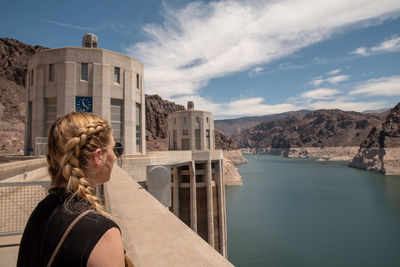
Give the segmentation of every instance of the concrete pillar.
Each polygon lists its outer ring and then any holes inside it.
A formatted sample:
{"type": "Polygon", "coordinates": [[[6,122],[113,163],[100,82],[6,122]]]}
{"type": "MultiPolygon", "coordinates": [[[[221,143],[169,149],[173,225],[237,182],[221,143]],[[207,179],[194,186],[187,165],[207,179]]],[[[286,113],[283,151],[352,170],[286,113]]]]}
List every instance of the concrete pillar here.
{"type": "Polygon", "coordinates": [[[143,93],[144,87],[143,75],[139,78],[142,79],[141,82],[140,88],[141,96],[141,124],[140,122],[141,129],[141,154],[145,155],[146,153],[146,130],[145,123],[146,119],[145,104],[145,94],[143,93]]]}
{"type": "Polygon", "coordinates": [[[190,218],[191,226],[192,230],[196,232],[197,234],[197,210],[196,185],[196,173],[195,164],[194,160],[192,160],[190,166],[189,164],[190,178],[190,218]]]}
{"type": "Polygon", "coordinates": [[[29,121],[29,116],[32,116],[31,111],[29,108],[30,92],[30,74],[29,76],[30,71],[28,67],[25,77],[25,88],[26,94],[25,101],[26,113],[24,125],[25,126],[24,137],[24,154],[25,156],[29,155],[28,150],[31,137],[31,121],[29,121]]]}
{"type": "Polygon", "coordinates": [[[213,245],[215,244],[214,239],[214,223],[213,202],[212,181],[212,171],[211,160],[209,156],[207,163],[206,185],[207,197],[207,213],[208,233],[208,242],[212,247],[216,247],[213,245]]]}
{"type": "Polygon", "coordinates": [[[173,212],[179,219],[179,180],[178,167],[174,167],[173,170],[172,174],[173,176],[173,212]]]}
{"type": "Polygon", "coordinates": [[[223,189],[225,186],[223,180],[222,164],[222,160],[220,159],[217,166],[216,170],[218,197],[218,203],[219,225],[219,232],[220,248],[220,252],[226,259],[227,255],[226,246],[226,241],[227,241],[225,229],[226,229],[225,214],[224,206],[225,208],[224,193],[223,189]]]}
{"type": "Polygon", "coordinates": [[[134,112],[135,108],[135,102],[134,98],[135,96],[132,83],[132,72],[124,69],[121,70],[122,76],[123,100],[124,101],[123,106],[123,113],[124,111],[123,122],[124,126],[123,127],[124,147],[124,151],[126,155],[130,155],[134,154],[136,141],[134,137],[135,133],[135,116],[134,112]]]}
{"type": "Polygon", "coordinates": [[[224,232],[223,239],[224,245],[223,247],[225,251],[224,255],[227,259],[227,252],[226,246],[227,238],[227,234],[226,215],[226,210],[225,185],[223,173],[224,173],[223,164],[223,159],[220,159],[220,168],[221,182],[222,196],[221,196],[223,204],[222,206],[223,210],[221,215],[223,218],[223,227],[222,227],[224,232]]]}
{"type": "Polygon", "coordinates": [[[60,71],[63,75],[61,76],[60,83],[61,84],[57,91],[57,117],[60,117],[72,111],[75,111],[75,99],[77,92],[76,83],[80,80],[80,76],[77,76],[77,71],[78,66],[80,72],[80,67],[74,62],[66,62],[58,65],[60,71]],[[73,82],[67,82],[69,81],[75,81],[73,82]]]}

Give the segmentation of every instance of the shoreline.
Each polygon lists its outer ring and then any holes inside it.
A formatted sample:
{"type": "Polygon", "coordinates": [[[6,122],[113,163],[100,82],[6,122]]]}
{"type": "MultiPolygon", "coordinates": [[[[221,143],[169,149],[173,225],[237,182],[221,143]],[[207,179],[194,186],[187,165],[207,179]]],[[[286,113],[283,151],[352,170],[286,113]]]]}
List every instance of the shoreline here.
{"type": "Polygon", "coordinates": [[[242,150],[242,153],[247,154],[264,154],[275,155],[290,158],[312,158],[323,161],[346,161],[350,162],[355,156],[358,152],[359,148],[358,146],[352,146],[348,147],[310,147],[288,148],[276,148],[252,149],[248,149],[242,150]]]}

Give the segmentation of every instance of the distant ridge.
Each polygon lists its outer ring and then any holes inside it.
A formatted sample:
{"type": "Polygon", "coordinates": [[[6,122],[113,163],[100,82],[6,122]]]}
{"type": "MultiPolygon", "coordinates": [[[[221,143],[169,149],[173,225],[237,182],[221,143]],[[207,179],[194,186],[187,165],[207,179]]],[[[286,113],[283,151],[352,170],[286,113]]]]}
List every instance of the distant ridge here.
{"type": "Polygon", "coordinates": [[[385,109],[373,110],[366,110],[361,113],[366,114],[371,114],[376,113],[374,114],[379,113],[389,112],[390,110],[391,109],[383,108],[385,109]]]}
{"type": "Polygon", "coordinates": [[[318,110],[310,112],[306,114],[295,114],[289,115],[284,118],[267,121],[246,130],[239,134],[235,139],[238,143],[240,147],[245,147],[260,150],[267,148],[284,148],[319,147],[342,147],[359,146],[365,139],[372,128],[377,126],[382,123],[385,113],[375,114],[366,114],[335,109],[333,110],[318,110]]]}
{"type": "Polygon", "coordinates": [[[259,116],[244,117],[233,119],[229,119],[215,120],[215,128],[231,136],[239,134],[244,130],[255,126],[263,122],[265,122],[286,117],[290,115],[299,114],[306,114],[310,112],[310,110],[301,110],[297,111],[293,111],[276,114],[267,115],[259,116]]]}

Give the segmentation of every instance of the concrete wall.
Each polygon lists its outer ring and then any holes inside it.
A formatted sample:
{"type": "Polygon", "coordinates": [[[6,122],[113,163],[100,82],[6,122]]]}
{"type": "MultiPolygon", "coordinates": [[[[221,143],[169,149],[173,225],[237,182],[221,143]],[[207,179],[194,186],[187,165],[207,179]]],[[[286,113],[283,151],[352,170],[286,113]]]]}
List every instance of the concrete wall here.
{"type": "Polygon", "coordinates": [[[169,150],[197,150],[195,136],[196,129],[200,129],[200,146],[199,150],[215,150],[215,145],[214,122],[212,114],[209,112],[194,110],[182,110],[169,114],[168,118],[169,122],[169,150]],[[176,130],[177,136],[177,145],[176,149],[174,148],[173,131],[176,130]],[[182,144],[183,139],[188,140],[189,144],[189,148],[184,148],[182,144]],[[209,129],[209,140],[210,144],[208,144],[207,134],[206,134],[209,129]],[[188,135],[183,135],[183,130],[187,130],[188,135]]]}
{"type": "Polygon", "coordinates": [[[181,162],[188,162],[193,160],[198,161],[207,161],[209,157],[213,160],[223,160],[223,155],[222,150],[206,151],[196,150],[198,151],[185,150],[187,151],[165,151],[149,152],[145,155],[128,155],[123,158],[123,164],[122,166],[125,171],[138,182],[145,181],[147,174],[147,165],[172,165],[181,162]]]}

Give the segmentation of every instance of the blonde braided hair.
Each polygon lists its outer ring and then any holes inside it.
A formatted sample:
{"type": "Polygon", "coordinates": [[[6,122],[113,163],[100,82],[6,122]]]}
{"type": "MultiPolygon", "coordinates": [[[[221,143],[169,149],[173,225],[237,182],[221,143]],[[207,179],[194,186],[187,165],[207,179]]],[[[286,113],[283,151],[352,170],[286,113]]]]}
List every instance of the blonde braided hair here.
{"type": "Polygon", "coordinates": [[[104,148],[109,142],[112,130],[108,122],[92,114],[77,112],[72,112],[56,120],[50,129],[48,137],[48,144],[47,148],[48,154],[47,158],[49,173],[51,177],[53,187],[59,187],[66,184],[67,189],[74,193],[72,197],[77,196],[78,199],[87,202],[93,209],[106,216],[110,216],[105,211],[99,200],[95,195],[94,189],[88,183],[85,173],[86,167],[95,150],[104,148]]]}

